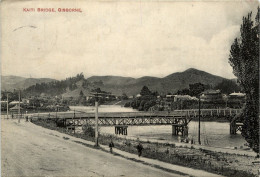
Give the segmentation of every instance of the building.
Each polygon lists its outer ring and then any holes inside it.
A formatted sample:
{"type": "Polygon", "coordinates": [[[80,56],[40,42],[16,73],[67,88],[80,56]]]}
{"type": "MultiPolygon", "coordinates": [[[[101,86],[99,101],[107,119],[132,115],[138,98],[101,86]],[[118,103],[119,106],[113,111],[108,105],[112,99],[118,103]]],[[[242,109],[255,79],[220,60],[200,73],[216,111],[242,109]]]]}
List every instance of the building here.
{"type": "Polygon", "coordinates": [[[244,103],[245,101],[246,95],[247,94],[243,93],[238,92],[240,93],[234,93],[236,92],[229,94],[228,98],[228,102],[233,103],[244,103]]]}
{"type": "Polygon", "coordinates": [[[220,91],[221,90],[209,90],[202,92],[202,93],[200,97],[202,101],[209,102],[219,102],[223,101],[222,95],[220,91]]]}
{"type": "Polygon", "coordinates": [[[174,95],[174,102],[180,101],[191,100],[199,100],[195,97],[193,97],[189,95],[174,95]]]}

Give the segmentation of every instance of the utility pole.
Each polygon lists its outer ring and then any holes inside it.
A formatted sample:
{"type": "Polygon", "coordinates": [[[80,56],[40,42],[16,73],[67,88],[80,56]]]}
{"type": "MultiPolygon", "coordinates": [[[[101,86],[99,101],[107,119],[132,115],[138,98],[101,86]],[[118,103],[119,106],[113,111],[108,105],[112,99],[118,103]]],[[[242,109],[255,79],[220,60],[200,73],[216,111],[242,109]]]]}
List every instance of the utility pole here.
{"type": "Polygon", "coordinates": [[[18,123],[20,123],[20,101],[21,97],[20,99],[21,95],[20,90],[19,91],[19,102],[18,106],[19,104],[18,113],[18,123]]]}
{"type": "Polygon", "coordinates": [[[200,94],[199,97],[199,121],[198,134],[198,140],[199,144],[201,144],[200,135],[200,124],[201,112],[200,107],[201,107],[200,103],[201,105],[200,100],[201,102],[200,98],[200,94]]]}
{"type": "Polygon", "coordinates": [[[74,135],[75,133],[76,126],[75,123],[75,108],[74,110],[73,122],[74,126],[74,135]]]}
{"type": "Polygon", "coordinates": [[[99,146],[98,143],[98,93],[95,98],[95,146],[98,147],[99,146]]]}
{"type": "Polygon", "coordinates": [[[7,118],[8,120],[9,109],[8,100],[9,102],[8,97],[8,92],[7,94],[7,118]]]}

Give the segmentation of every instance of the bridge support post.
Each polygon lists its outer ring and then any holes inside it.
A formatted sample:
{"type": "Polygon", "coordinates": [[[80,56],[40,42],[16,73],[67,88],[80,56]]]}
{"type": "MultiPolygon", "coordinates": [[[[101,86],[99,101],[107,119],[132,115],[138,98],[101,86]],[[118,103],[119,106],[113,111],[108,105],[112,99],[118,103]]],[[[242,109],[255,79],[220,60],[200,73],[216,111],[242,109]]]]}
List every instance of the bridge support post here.
{"type": "Polygon", "coordinates": [[[172,135],[177,135],[178,134],[177,131],[176,126],[174,125],[172,125],[172,135]]]}
{"type": "Polygon", "coordinates": [[[172,125],[172,135],[179,135],[180,132],[182,136],[188,136],[188,126],[182,125],[172,125]]]}
{"type": "Polygon", "coordinates": [[[234,121],[230,123],[230,134],[236,134],[236,128],[237,130],[236,126],[236,122],[234,121]]]}
{"type": "Polygon", "coordinates": [[[123,135],[127,135],[127,127],[129,126],[115,126],[115,134],[120,134],[118,135],[122,134],[123,135]]]}
{"type": "Polygon", "coordinates": [[[186,136],[184,137],[188,136],[188,126],[183,126],[183,131],[182,136],[186,136]]]}

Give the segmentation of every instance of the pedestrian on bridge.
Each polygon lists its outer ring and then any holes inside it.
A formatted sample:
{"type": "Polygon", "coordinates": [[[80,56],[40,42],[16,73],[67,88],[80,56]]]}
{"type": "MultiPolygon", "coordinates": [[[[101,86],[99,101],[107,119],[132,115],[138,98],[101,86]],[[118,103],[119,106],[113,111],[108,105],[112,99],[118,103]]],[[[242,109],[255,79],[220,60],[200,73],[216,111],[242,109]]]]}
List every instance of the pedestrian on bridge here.
{"type": "Polygon", "coordinates": [[[141,143],[139,142],[138,146],[137,144],[138,156],[140,157],[142,154],[143,147],[141,143]]]}

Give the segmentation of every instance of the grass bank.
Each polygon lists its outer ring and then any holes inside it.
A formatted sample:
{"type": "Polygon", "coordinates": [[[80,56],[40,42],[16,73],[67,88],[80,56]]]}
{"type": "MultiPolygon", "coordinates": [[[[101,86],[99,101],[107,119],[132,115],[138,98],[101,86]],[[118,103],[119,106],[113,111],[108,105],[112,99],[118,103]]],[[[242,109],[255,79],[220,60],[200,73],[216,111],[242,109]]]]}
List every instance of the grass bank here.
{"type": "MultiPolygon", "coordinates": [[[[213,173],[231,177],[245,177],[258,176],[258,164],[251,163],[257,160],[253,157],[243,155],[239,155],[231,154],[216,152],[200,149],[196,149],[191,146],[190,148],[186,146],[178,146],[178,147],[173,144],[163,143],[152,143],[148,141],[142,143],[144,148],[142,156],[149,158],[158,160],[169,163],[183,166],[207,171],[213,173]]],[[[99,137],[99,143],[103,145],[108,145],[112,139],[116,148],[130,153],[137,154],[137,150],[136,147],[138,142],[134,140],[130,140],[110,135],[105,135],[101,134],[99,137]]],[[[33,120],[33,123],[49,129],[55,130],[63,133],[90,141],[94,141],[94,137],[78,133],[75,133],[64,128],[56,127],[56,125],[53,121],[48,122],[41,120],[33,120]]]]}

